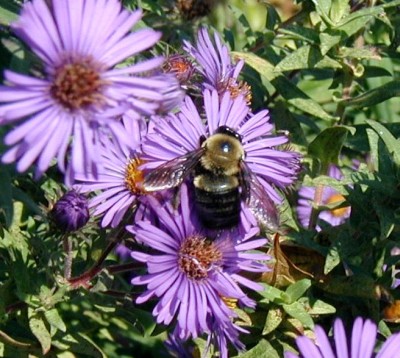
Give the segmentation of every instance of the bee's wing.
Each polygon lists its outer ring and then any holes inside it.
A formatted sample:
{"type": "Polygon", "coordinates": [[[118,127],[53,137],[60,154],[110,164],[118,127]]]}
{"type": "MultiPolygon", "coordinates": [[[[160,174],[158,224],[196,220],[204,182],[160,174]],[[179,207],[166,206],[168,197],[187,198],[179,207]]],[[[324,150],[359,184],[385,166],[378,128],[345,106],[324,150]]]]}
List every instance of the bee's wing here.
{"type": "Polygon", "coordinates": [[[241,180],[242,194],[243,198],[260,225],[264,226],[268,229],[275,232],[279,230],[279,214],[275,204],[266,191],[264,187],[255,175],[243,160],[241,163],[241,180]]]}
{"type": "Polygon", "coordinates": [[[175,187],[181,184],[185,178],[189,175],[191,171],[199,161],[204,152],[204,148],[200,148],[166,162],[148,172],[145,176],[143,182],[143,188],[148,192],[158,191],[175,187]]]}

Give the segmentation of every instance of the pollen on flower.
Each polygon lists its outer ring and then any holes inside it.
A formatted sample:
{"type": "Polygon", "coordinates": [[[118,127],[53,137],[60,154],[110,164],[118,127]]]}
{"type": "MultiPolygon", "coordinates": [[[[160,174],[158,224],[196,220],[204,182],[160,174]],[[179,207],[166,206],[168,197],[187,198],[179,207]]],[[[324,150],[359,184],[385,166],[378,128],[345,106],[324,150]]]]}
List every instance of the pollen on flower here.
{"type": "MultiPolygon", "coordinates": [[[[330,211],[333,216],[338,217],[342,217],[348,214],[350,209],[350,206],[346,206],[348,207],[345,207],[334,209],[330,211]]],[[[326,203],[327,205],[341,202],[345,200],[345,199],[342,194],[337,193],[332,195],[326,200],[326,203]]]]}
{"type": "Polygon", "coordinates": [[[228,307],[233,310],[237,308],[238,306],[238,301],[237,299],[221,296],[220,296],[223,301],[226,305],[228,307]]]}
{"type": "Polygon", "coordinates": [[[51,89],[51,95],[60,103],[65,107],[71,110],[75,110],[87,107],[93,105],[100,105],[104,102],[104,98],[102,94],[102,88],[105,83],[100,77],[97,65],[90,59],[83,60],[65,64],[56,70],[55,77],[51,89]]]}
{"type": "Polygon", "coordinates": [[[144,194],[145,192],[141,185],[143,181],[144,176],[142,170],[137,169],[145,162],[139,158],[135,157],[135,158],[131,159],[128,164],[126,168],[125,175],[125,183],[127,188],[134,194],[144,194]]]}
{"type": "Polygon", "coordinates": [[[220,265],[222,257],[222,253],[216,247],[213,242],[208,241],[205,237],[195,235],[186,239],[180,247],[178,263],[180,270],[186,274],[189,279],[200,281],[207,278],[209,270],[216,265],[220,265]]]}
{"type": "Polygon", "coordinates": [[[247,105],[251,105],[252,95],[251,90],[251,86],[246,83],[247,82],[241,81],[237,82],[234,78],[229,78],[228,82],[225,86],[224,90],[226,90],[230,92],[232,100],[233,99],[234,99],[241,95],[245,98],[247,105]]]}

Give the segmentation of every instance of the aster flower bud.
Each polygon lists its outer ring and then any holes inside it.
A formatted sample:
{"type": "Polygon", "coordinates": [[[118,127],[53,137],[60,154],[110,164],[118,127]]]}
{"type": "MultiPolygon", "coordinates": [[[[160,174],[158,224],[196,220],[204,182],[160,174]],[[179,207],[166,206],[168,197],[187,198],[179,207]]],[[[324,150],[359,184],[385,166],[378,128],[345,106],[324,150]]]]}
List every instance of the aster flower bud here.
{"type": "Polygon", "coordinates": [[[87,198],[82,194],[80,194],[73,190],[71,190],[62,196],[55,204],[53,208],[50,213],[50,217],[58,229],[66,232],[70,232],[75,231],[84,226],[88,221],[90,217],[89,213],[88,204],[87,198]]]}
{"type": "Polygon", "coordinates": [[[165,61],[163,65],[163,71],[166,73],[173,73],[179,81],[181,85],[186,85],[190,80],[195,73],[195,69],[192,62],[187,58],[189,57],[182,55],[176,54],[168,57],[165,61]]]}

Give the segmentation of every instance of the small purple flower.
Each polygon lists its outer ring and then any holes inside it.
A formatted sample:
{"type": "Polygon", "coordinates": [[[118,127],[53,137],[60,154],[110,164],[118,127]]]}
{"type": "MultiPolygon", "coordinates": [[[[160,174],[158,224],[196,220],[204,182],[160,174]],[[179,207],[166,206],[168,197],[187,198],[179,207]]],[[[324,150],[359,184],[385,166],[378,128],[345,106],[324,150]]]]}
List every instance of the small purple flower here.
{"type": "Polygon", "coordinates": [[[90,218],[88,205],[88,201],[85,195],[77,193],[75,190],[71,190],[62,196],[54,205],[50,213],[50,217],[53,222],[60,231],[66,232],[70,232],[78,230],[86,224],[90,218]]]}
{"type": "Polygon", "coordinates": [[[175,320],[176,324],[174,334],[177,339],[184,340],[215,332],[215,326],[219,326],[225,334],[238,329],[231,321],[236,317],[236,313],[225,304],[223,297],[237,300],[240,306],[255,307],[255,302],[248,297],[239,286],[239,284],[254,290],[261,290],[262,286],[240,275],[242,271],[261,272],[268,270],[266,266],[256,261],[268,260],[269,256],[261,253],[249,252],[265,244],[267,239],[250,239],[238,245],[227,230],[215,239],[205,236],[192,214],[192,208],[189,202],[187,189],[184,184],[181,188],[180,206],[176,211],[169,202],[161,202],[150,196],[145,197],[156,218],[157,225],[149,220],[137,222],[127,229],[134,234],[137,241],[151,248],[153,252],[144,253],[136,251],[132,252],[132,258],[147,264],[148,275],[135,277],[131,283],[135,285],[147,285],[147,290],[137,298],[136,303],[142,303],[152,298],[158,298],[158,302],[153,310],[153,315],[157,318],[157,322],[168,325],[175,320]]]}
{"type": "Polygon", "coordinates": [[[335,319],[333,330],[334,334],[334,345],[328,337],[323,328],[317,325],[315,328],[316,341],[315,342],[305,336],[297,337],[296,342],[301,355],[299,356],[291,352],[285,352],[285,358],[299,358],[297,357],[309,358],[398,358],[400,350],[400,333],[391,335],[379,349],[378,353],[374,355],[374,350],[376,343],[377,327],[375,323],[368,319],[364,320],[359,316],[354,322],[351,339],[347,338],[342,319],[335,319]]]}
{"type": "Polygon", "coordinates": [[[6,85],[0,86],[0,125],[22,122],[5,136],[5,143],[12,147],[1,157],[4,163],[18,162],[17,169],[23,172],[36,162],[36,175],[40,176],[49,166],[53,158],[57,158],[59,169],[67,173],[66,182],[71,183],[76,172],[85,173],[89,172],[96,173],[101,166],[98,155],[99,138],[103,135],[117,137],[120,141],[121,125],[117,117],[129,110],[135,111],[136,116],[154,114],[164,101],[163,93],[169,93],[171,86],[180,89],[174,77],[145,76],[161,66],[163,58],[154,58],[123,67],[115,67],[123,61],[151,47],[159,40],[161,34],[151,29],[143,29],[130,33],[131,28],[140,20],[143,13],[139,10],[131,13],[123,9],[119,0],[60,0],[49,2],[42,0],[33,0],[24,4],[20,18],[12,27],[14,31],[42,61],[43,75],[36,77],[5,70],[6,85]]]}
{"type": "Polygon", "coordinates": [[[139,167],[143,162],[138,151],[142,137],[147,131],[145,122],[131,118],[132,113],[128,113],[123,117],[124,127],[127,136],[130,138],[130,145],[126,144],[126,141],[119,142],[114,138],[102,138],[102,145],[99,149],[99,155],[103,163],[103,170],[96,176],[83,175],[79,173],[76,174],[75,178],[79,183],[75,186],[79,191],[88,193],[100,191],[94,197],[90,199],[89,206],[94,209],[94,215],[103,215],[101,223],[102,227],[110,226],[115,227],[121,222],[127,212],[134,209],[137,197],[143,193],[140,185],[143,178],[143,174],[139,167]]]}
{"type": "Polygon", "coordinates": [[[226,126],[237,132],[242,138],[242,145],[245,152],[245,162],[251,170],[257,177],[271,198],[279,204],[282,199],[274,187],[282,189],[292,184],[297,177],[300,154],[291,151],[278,148],[288,142],[288,138],[284,135],[276,135],[272,134],[273,129],[267,109],[255,114],[251,113],[243,97],[238,97],[234,99],[226,92],[220,101],[217,91],[204,90],[205,123],[190,97],[187,96],[177,115],[172,114],[163,118],[157,118],[154,124],[154,130],[144,140],[142,148],[143,158],[147,163],[143,166],[149,169],[154,168],[166,162],[199,148],[201,138],[213,135],[219,127],[226,126]]]}
{"type": "Polygon", "coordinates": [[[244,61],[240,60],[235,64],[233,64],[227,46],[223,44],[217,32],[214,33],[214,42],[211,38],[207,29],[203,27],[199,30],[197,40],[196,46],[191,45],[189,42],[185,41],[184,46],[185,51],[190,54],[197,63],[197,70],[204,78],[204,88],[215,90],[221,95],[226,91],[230,92],[232,97],[237,97],[239,94],[245,97],[248,104],[251,100],[251,88],[245,83],[238,80],[238,77],[244,65],[244,61]]]}
{"type": "MultiPolygon", "coordinates": [[[[312,203],[314,199],[316,188],[303,186],[299,191],[299,199],[297,208],[297,212],[301,225],[306,228],[309,226],[309,222],[312,210],[312,203]]],[[[339,225],[345,222],[350,217],[351,209],[349,206],[331,210],[322,210],[319,215],[319,220],[323,220],[333,226],[339,225]]],[[[326,185],[323,189],[320,205],[325,206],[331,204],[338,203],[346,199],[341,194],[334,189],[326,185]]],[[[342,179],[342,174],[338,167],[331,165],[329,168],[328,176],[338,180],[342,179]]],[[[317,231],[321,230],[320,226],[317,224],[317,231]]]]}

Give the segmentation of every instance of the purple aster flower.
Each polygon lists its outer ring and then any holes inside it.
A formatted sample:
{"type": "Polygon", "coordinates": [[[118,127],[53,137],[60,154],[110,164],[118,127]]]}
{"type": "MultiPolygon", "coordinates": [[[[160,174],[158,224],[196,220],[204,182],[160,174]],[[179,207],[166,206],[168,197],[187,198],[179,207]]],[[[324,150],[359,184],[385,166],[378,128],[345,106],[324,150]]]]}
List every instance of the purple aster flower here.
{"type": "Polygon", "coordinates": [[[214,33],[214,42],[211,38],[207,29],[203,27],[199,30],[197,40],[196,46],[191,45],[189,42],[185,41],[184,49],[190,54],[197,63],[197,70],[204,78],[204,87],[208,89],[216,89],[219,94],[229,91],[232,97],[236,97],[239,95],[245,96],[247,104],[251,102],[251,87],[245,83],[238,80],[238,77],[244,65],[244,61],[240,60],[235,64],[233,64],[227,46],[223,44],[217,32],[214,33]]]}
{"type": "Polygon", "coordinates": [[[144,167],[148,169],[152,169],[181,157],[199,156],[198,150],[202,150],[201,140],[206,139],[218,132],[222,128],[227,127],[241,138],[241,147],[244,153],[240,160],[239,166],[245,166],[254,178],[251,185],[257,180],[260,191],[264,193],[277,203],[281,202],[281,198],[275,187],[282,189],[292,184],[296,178],[299,167],[299,154],[291,151],[279,149],[283,144],[287,143],[288,139],[285,135],[272,135],[273,126],[270,121],[267,109],[256,114],[251,113],[243,97],[238,97],[234,99],[226,92],[220,100],[217,91],[204,90],[205,123],[190,97],[187,96],[178,114],[156,119],[153,132],[146,136],[142,146],[143,158],[146,163],[144,167]]]}
{"type": "MultiPolygon", "coordinates": [[[[211,332],[207,336],[207,340],[205,350],[201,356],[210,356],[209,351],[214,347],[219,352],[219,357],[226,358],[228,357],[228,341],[234,346],[237,351],[242,352],[245,350],[245,346],[239,339],[239,333],[249,333],[248,331],[230,322],[227,324],[222,324],[218,321],[210,319],[210,325],[212,328],[211,332]]],[[[189,346],[186,341],[182,341],[177,335],[176,331],[170,335],[165,344],[171,356],[182,358],[190,358],[194,356],[193,347],[189,346]]],[[[215,356],[212,353],[211,351],[211,356],[215,356]]]]}
{"type": "Polygon", "coordinates": [[[170,334],[167,339],[164,343],[167,349],[170,356],[170,357],[183,358],[193,358],[194,354],[194,347],[191,346],[187,344],[176,336],[175,334],[170,334]]]}
{"type": "MultiPolygon", "coordinates": [[[[354,322],[351,339],[347,338],[342,319],[335,319],[333,330],[334,334],[334,346],[322,327],[317,325],[315,328],[316,341],[315,342],[305,336],[297,337],[296,342],[300,353],[300,357],[309,358],[398,358],[400,350],[400,333],[394,334],[390,336],[375,355],[374,350],[376,343],[377,327],[375,323],[368,319],[364,320],[359,316],[354,322]]],[[[299,356],[291,352],[285,352],[285,358],[298,358],[299,356]]]]}
{"type": "MultiPolygon", "coordinates": [[[[231,321],[236,317],[235,312],[226,304],[223,298],[236,299],[241,306],[255,307],[255,302],[248,297],[239,286],[239,284],[254,290],[261,290],[262,286],[240,275],[242,271],[263,272],[269,269],[258,261],[270,259],[267,255],[250,251],[258,248],[266,243],[267,239],[253,239],[237,245],[227,230],[215,238],[206,237],[194,218],[188,196],[187,186],[181,185],[180,207],[175,210],[169,202],[160,202],[150,195],[145,197],[157,220],[153,222],[144,219],[127,229],[135,235],[137,241],[151,248],[153,252],[146,253],[134,251],[131,257],[147,265],[148,275],[135,277],[131,283],[135,285],[147,285],[147,290],[137,298],[136,303],[142,303],[152,298],[159,299],[152,312],[158,323],[169,325],[174,321],[176,324],[174,332],[175,337],[184,340],[215,332],[215,326],[221,327],[224,334],[239,330],[231,321]]],[[[240,345],[234,337],[236,347],[240,345]]],[[[227,340],[221,338],[221,343],[227,340]]]]}
{"type": "Polygon", "coordinates": [[[58,229],[64,232],[70,232],[78,230],[86,224],[90,218],[88,205],[88,201],[85,195],[79,193],[72,189],[62,196],[54,205],[50,213],[50,217],[51,219],[58,229]]]}
{"type": "MultiPolygon", "coordinates": [[[[309,226],[309,222],[312,210],[312,203],[314,199],[316,188],[314,187],[308,187],[302,186],[299,191],[299,198],[297,212],[301,225],[306,228],[309,226]]],[[[319,220],[323,220],[333,226],[339,225],[345,222],[347,218],[349,218],[351,212],[351,208],[349,206],[331,210],[324,210],[319,213],[319,220]]],[[[338,192],[334,189],[326,185],[323,189],[320,205],[325,206],[331,204],[338,203],[346,199],[338,192]]],[[[333,165],[331,165],[328,172],[328,176],[338,180],[342,179],[342,174],[339,168],[333,165]]],[[[317,230],[320,231],[321,229],[319,225],[316,226],[317,230]]]]}
{"type": "Polygon", "coordinates": [[[123,67],[114,67],[132,55],[136,55],[154,45],[162,35],[151,29],[143,29],[130,33],[131,28],[140,20],[142,14],[140,10],[131,13],[122,9],[120,0],[62,0],[52,1],[49,6],[45,0],[33,0],[24,4],[20,18],[12,27],[14,31],[42,61],[43,75],[36,77],[5,70],[6,85],[0,87],[0,126],[21,121],[5,138],[5,143],[13,147],[4,154],[2,159],[4,163],[18,162],[17,169],[24,172],[36,161],[36,176],[41,175],[49,166],[53,158],[57,157],[59,169],[67,172],[66,181],[71,183],[75,172],[95,172],[102,167],[97,154],[100,135],[114,136],[121,140],[121,125],[117,117],[128,110],[134,111],[136,116],[154,114],[164,99],[162,93],[169,93],[171,85],[180,88],[175,78],[157,75],[152,77],[144,77],[163,63],[163,58],[154,58],[123,67]]]}
{"type": "Polygon", "coordinates": [[[75,186],[82,192],[94,192],[98,193],[94,197],[90,199],[89,206],[94,209],[93,215],[103,215],[101,223],[102,227],[110,226],[115,227],[121,222],[127,212],[134,209],[138,195],[144,194],[140,185],[143,178],[143,174],[139,167],[143,162],[138,151],[142,137],[147,131],[145,122],[131,118],[132,113],[128,112],[123,118],[124,126],[127,135],[130,139],[129,145],[124,141],[120,142],[114,138],[102,137],[102,145],[99,149],[99,156],[103,163],[103,170],[96,176],[85,175],[77,173],[75,179],[80,183],[75,186]]]}

